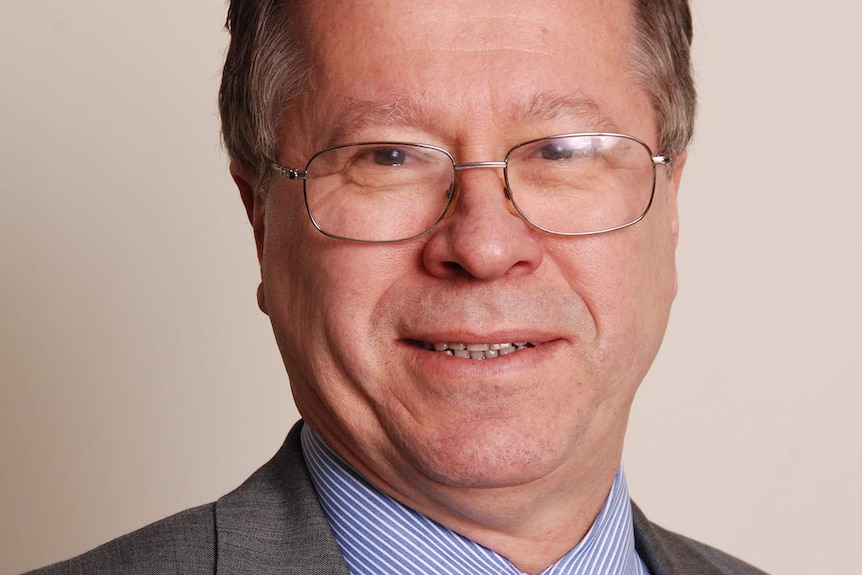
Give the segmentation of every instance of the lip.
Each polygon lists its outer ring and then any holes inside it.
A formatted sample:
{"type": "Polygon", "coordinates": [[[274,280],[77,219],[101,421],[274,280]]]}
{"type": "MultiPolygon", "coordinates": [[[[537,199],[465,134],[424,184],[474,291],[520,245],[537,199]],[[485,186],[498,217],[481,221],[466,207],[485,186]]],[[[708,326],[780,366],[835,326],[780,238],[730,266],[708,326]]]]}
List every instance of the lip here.
{"type": "Polygon", "coordinates": [[[559,335],[537,330],[510,329],[479,333],[464,331],[425,331],[401,335],[400,340],[404,342],[417,343],[420,347],[422,343],[455,342],[470,344],[502,343],[507,342],[534,342],[537,346],[561,339],[559,335]]]}
{"type": "Polygon", "coordinates": [[[501,380],[521,373],[538,369],[555,354],[558,349],[564,345],[564,340],[558,337],[520,332],[515,337],[510,332],[481,335],[471,334],[438,334],[402,338],[397,342],[400,348],[420,371],[447,379],[452,379],[464,382],[464,378],[490,378],[501,380]],[[451,356],[423,347],[424,342],[447,342],[468,343],[495,343],[528,341],[536,345],[498,358],[484,360],[466,359],[451,356]]]}

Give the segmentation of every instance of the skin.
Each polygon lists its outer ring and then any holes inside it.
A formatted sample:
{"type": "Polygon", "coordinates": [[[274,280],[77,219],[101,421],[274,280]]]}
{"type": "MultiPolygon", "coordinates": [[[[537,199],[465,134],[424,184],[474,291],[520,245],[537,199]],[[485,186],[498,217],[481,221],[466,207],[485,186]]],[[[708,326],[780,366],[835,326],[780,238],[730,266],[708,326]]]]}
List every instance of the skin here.
{"type": "MultiPolygon", "coordinates": [[[[566,238],[543,234],[512,213],[501,187],[499,169],[470,170],[459,175],[460,195],[454,211],[427,236],[405,243],[373,245],[337,241],[315,231],[304,210],[300,183],[277,179],[263,196],[252,193],[255,173],[238,163],[231,166],[254,228],[263,277],[258,302],[270,317],[301,415],[335,451],[385,493],[501,554],[527,573],[538,573],[576,545],[590,527],[608,493],[619,462],[631,402],[660,345],[676,289],[677,189],[685,155],[676,155],[674,172],[659,168],[654,203],[644,221],[625,229],[592,237],[566,238]],[[542,345],[491,361],[469,361],[426,351],[416,341],[483,343],[529,341],[542,345]]],[[[312,153],[330,144],[385,139],[410,140],[445,146],[461,162],[500,160],[514,144],[543,135],[611,128],[643,139],[656,151],[654,115],[645,92],[629,78],[627,44],[632,18],[627,1],[580,0],[564,11],[546,3],[514,1],[361,2],[308,3],[304,17],[313,42],[311,90],[284,111],[281,164],[302,168],[312,153]],[[578,107],[553,105],[541,113],[530,103],[589,98],[592,114],[578,107]]]]}

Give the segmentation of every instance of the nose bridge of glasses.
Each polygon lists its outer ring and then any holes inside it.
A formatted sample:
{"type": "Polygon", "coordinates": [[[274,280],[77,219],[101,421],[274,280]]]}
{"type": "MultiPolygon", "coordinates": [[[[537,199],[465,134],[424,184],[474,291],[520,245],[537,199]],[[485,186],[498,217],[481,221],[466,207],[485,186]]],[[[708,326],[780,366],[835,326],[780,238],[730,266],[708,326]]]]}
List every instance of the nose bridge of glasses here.
{"type": "Polygon", "coordinates": [[[504,168],[508,165],[506,161],[482,161],[478,162],[457,163],[453,165],[456,172],[473,169],[482,168],[504,168]]]}
{"type": "MultiPolygon", "coordinates": [[[[454,163],[453,166],[456,174],[464,171],[483,168],[498,169],[504,169],[508,166],[506,161],[481,161],[477,162],[454,163]]],[[[456,179],[453,186],[452,197],[449,203],[442,219],[448,219],[455,211],[456,206],[459,202],[463,189],[463,185],[456,179]]],[[[504,193],[508,210],[514,215],[518,214],[512,203],[510,193],[505,178],[501,176],[499,179],[500,186],[504,193]]]]}

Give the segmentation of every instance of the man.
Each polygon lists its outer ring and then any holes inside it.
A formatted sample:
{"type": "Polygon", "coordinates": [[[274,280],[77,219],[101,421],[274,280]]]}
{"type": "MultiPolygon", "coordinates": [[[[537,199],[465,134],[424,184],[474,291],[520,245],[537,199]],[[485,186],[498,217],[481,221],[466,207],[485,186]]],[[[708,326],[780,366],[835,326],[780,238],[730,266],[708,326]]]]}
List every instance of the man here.
{"type": "Polygon", "coordinates": [[[692,129],[695,97],[689,68],[690,17],[685,0],[583,0],[557,4],[502,0],[283,2],[234,0],[228,18],[232,35],[220,100],[231,169],[251,221],[261,267],[259,306],[270,317],[302,420],[276,457],[237,490],[216,502],[167,519],[41,573],[507,573],[744,574],[761,572],[721,552],[655,527],[629,501],[619,459],[631,401],[659,348],[676,288],[677,193],[692,129]]]}

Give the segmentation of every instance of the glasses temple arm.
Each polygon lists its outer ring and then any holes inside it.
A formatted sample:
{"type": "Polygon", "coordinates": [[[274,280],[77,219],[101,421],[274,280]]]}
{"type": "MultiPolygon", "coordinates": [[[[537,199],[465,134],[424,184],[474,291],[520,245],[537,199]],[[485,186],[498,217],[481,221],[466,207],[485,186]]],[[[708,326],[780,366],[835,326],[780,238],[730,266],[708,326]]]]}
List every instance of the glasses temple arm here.
{"type": "Polygon", "coordinates": [[[283,177],[290,180],[305,180],[307,175],[305,171],[298,170],[293,168],[288,168],[276,162],[270,161],[270,166],[274,171],[283,177]]]}

